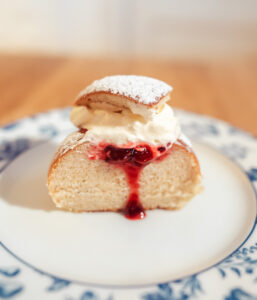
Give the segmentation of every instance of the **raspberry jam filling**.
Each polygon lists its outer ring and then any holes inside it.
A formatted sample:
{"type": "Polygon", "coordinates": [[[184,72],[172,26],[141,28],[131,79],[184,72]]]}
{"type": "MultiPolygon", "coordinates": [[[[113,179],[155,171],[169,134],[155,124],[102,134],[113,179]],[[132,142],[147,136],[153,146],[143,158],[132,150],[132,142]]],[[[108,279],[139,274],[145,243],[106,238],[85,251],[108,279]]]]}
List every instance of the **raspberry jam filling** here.
{"type": "Polygon", "coordinates": [[[151,145],[145,144],[140,144],[132,146],[128,145],[123,147],[119,147],[115,145],[101,143],[93,148],[89,152],[89,159],[100,159],[115,166],[123,169],[127,177],[128,182],[130,189],[130,193],[126,205],[124,209],[124,216],[132,220],[143,219],[146,215],[139,197],[139,180],[140,174],[143,168],[154,160],[162,160],[167,154],[171,148],[171,144],[167,144],[167,148],[163,146],[156,147],[151,145]]]}
{"type": "Polygon", "coordinates": [[[104,148],[105,157],[105,161],[109,163],[115,164],[123,169],[127,177],[128,183],[130,187],[130,194],[126,205],[124,210],[124,214],[127,218],[132,219],[141,219],[145,217],[145,213],[142,205],[139,198],[139,178],[141,170],[149,163],[154,159],[154,153],[149,145],[137,145],[136,147],[128,148],[119,148],[115,146],[109,145],[104,148]]]}
{"type": "Polygon", "coordinates": [[[89,130],[85,128],[81,128],[80,127],[79,132],[84,134],[89,130]]]}

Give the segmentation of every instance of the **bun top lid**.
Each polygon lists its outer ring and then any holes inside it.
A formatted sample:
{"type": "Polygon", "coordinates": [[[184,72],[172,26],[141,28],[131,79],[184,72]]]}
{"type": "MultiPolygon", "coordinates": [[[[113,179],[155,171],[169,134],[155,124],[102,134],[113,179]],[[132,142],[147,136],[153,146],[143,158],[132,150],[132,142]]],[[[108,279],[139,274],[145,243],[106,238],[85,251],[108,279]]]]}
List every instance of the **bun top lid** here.
{"type": "Polygon", "coordinates": [[[128,75],[116,75],[114,76],[108,76],[98,80],[96,80],[90,85],[80,92],[75,102],[75,106],[85,106],[89,107],[97,103],[99,104],[112,106],[116,109],[119,108],[123,109],[126,108],[130,109],[133,113],[139,114],[144,116],[149,115],[150,111],[157,113],[159,109],[169,98],[169,95],[172,90],[172,87],[162,81],[152,78],[144,76],[128,75]]]}

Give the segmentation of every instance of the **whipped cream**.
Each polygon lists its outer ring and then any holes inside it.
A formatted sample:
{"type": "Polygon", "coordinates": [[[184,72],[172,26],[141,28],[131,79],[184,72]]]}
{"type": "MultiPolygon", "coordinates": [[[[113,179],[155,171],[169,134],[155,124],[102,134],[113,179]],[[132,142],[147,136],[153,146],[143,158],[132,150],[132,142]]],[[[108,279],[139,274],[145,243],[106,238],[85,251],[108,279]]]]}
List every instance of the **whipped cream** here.
{"type": "Polygon", "coordinates": [[[118,145],[123,145],[132,142],[132,143],[145,142],[155,145],[163,145],[169,143],[173,143],[180,137],[181,131],[177,118],[174,116],[172,108],[169,105],[165,104],[160,112],[147,119],[137,114],[133,114],[130,110],[122,110],[115,112],[97,109],[89,109],[85,106],[75,106],[71,112],[70,119],[75,126],[88,129],[85,138],[85,140],[95,144],[102,142],[112,143],[118,145]]]}

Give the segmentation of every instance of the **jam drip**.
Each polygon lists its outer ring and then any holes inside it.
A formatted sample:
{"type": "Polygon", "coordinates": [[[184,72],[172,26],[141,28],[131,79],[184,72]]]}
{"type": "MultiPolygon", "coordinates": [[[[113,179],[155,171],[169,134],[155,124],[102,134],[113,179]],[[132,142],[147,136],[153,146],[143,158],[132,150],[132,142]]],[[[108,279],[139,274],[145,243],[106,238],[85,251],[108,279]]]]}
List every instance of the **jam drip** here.
{"type": "MultiPolygon", "coordinates": [[[[186,149],[188,152],[192,152],[191,148],[185,144],[182,140],[178,139],[174,144],[169,143],[165,146],[162,145],[156,146],[145,144],[141,144],[135,145],[131,143],[119,147],[111,144],[107,144],[103,142],[96,145],[92,145],[87,154],[88,158],[93,160],[98,159],[103,160],[115,166],[123,169],[126,175],[130,189],[130,193],[124,211],[126,217],[133,220],[138,219],[143,219],[146,215],[143,207],[140,201],[139,194],[139,181],[140,173],[144,167],[153,161],[161,161],[166,158],[169,153],[175,148],[178,147],[186,149]]],[[[80,133],[86,133],[87,129],[80,129],[80,133]]]]}
{"type": "MultiPolygon", "coordinates": [[[[157,147],[146,144],[139,144],[133,147],[132,144],[125,145],[120,147],[113,145],[102,143],[98,143],[100,144],[92,146],[87,154],[90,159],[99,159],[104,160],[108,163],[113,164],[118,167],[123,169],[126,175],[130,189],[130,193],[124,210],[124,214],[126,218],[133,220],[143,219],[146,215],[142,204],[139,197],[139,179],[140,173],[144,167],[154,160],[159,161],[163,160],[172,151],[173,145],[169,142],[166,147],[162,146],[157,147]]],[[[184,142],[178,139],[176,144],[180,147],[186,148],[190,153],[191,150],[184,142]]],[[[88,130],[85,128],[80,128],[78,132],[85,134],[88,130]]]]}
{"type": "Polygon", "coordinates": [[[127,177],[130,188],[130,193],[124,212],[125,216],[130,219],[143,219],[146,215],[142,205],[139,198],[139,179],[140,173],[144,167],[148,164],[157,156],[161,153],[165,152],[166,148],[161,146],[162,149],[158,150],[152,148],[148,145],[138,145],[134,147],[130,148],[120,148],[112,145],[108,145],[103,150],[104,154],[104,158],[106,162],[114,164],[123,169],[127,177]]]}

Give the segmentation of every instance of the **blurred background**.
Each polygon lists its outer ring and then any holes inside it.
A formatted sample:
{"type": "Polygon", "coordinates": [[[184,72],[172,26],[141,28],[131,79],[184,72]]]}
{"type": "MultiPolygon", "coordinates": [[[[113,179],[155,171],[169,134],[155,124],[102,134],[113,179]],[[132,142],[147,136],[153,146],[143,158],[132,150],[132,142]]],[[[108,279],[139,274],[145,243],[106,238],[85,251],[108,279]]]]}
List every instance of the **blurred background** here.
{"type": "Polygon", "coordinates": [[[29,114],[55,107],[71,105],[78,91],[95,79],[110,74],[141,74],[159,78],[174,86],[172,105],[185,109],[217,117],[257,134],[257,16],[257,0],[251,0],[116,0],[79,0],[75,1],[61,0],[47,0],[43,1],[31,0],[20,1],[16,0],[8,1],[0,0],[0,125],[29,114]]]}

